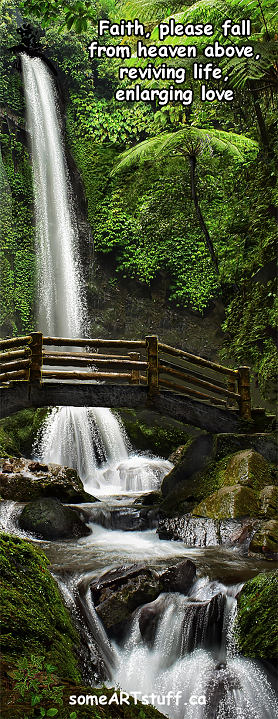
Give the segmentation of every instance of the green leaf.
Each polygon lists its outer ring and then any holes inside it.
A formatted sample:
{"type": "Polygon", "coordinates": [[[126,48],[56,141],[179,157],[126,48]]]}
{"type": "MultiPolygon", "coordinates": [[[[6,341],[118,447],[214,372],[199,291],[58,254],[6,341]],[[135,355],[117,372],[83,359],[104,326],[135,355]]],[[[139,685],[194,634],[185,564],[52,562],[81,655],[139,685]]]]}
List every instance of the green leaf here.
{"type": "Polygon", "coordinates": [[[52,717],[57,715],[58,713],[58,709],[56,708],[51,708],[47,711],[46,716],[48,717],[52,717]]]}

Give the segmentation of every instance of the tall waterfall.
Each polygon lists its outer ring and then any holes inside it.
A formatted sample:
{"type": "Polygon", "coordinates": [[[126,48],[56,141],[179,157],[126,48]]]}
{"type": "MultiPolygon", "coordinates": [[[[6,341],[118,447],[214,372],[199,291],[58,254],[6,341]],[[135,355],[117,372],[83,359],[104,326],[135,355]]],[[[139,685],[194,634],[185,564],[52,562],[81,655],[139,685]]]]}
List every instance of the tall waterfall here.
{"type": "MultiPolygon", "coordinates": [[[[21,54],[28,127],[31,139],[35,202],[38,303],[38,327],[44,335],[74,338],[85,336],[87,309],[82,287],[83,283],[78,251],[78,233],[71,195],[69,176],[66,163],[55,85],[50,73],[41,59],[21,54]]],[[[46,422],[39,442],[36,449],[44,461],[60,463],[76,468],[88,491],[105,486],[110,482],[118,490],[130,488],[130,473],[122,466],[118,468],[119,462],[126,461],[129,468],[133,464],[137,491],[155,487],[169,468],[163,462],[158,471],[148,470],[147,461],[140,458],[134,463],[134,458],[128,458],[128,445],[122,426],[108,408],[93,409],[60,407],[53,410],[46,422]],[[113,477],[106,472],[110,466],[113,477]],[[100,464],[104,465],[103,470],[99,470],[100,464]]]]}

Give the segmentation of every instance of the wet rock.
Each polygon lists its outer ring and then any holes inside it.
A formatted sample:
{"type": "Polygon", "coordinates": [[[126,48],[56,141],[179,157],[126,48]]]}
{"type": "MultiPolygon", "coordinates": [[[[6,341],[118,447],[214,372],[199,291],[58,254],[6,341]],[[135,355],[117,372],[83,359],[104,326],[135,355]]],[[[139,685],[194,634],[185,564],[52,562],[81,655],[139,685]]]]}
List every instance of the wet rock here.
{"type": "Polygon", "coordinates": [[[89,535],[91,531],[75,510],[69,507],[64,507],[58,499],[54,498],[44,498],[27,504],[24,508],[19,518],[19,526],[24,530],[30,532],[40,538],[49,540],[78,538],[89,535]]]}
{"type": "Polygon", "coordinates": [[[273,485],[268,485],[261,491],[259,497],[261,505],[261,511],[263,515],[267,518],[273,517],[277,515],[278,509],[278,487],[273,485]]]}
{"type": "Polygon", "coordinates": [[[63,502],[72,503],[89,502],[98,501],[84,490],[83,485],[76,471],[70,468],[55,464],[46,464],[39,462],[22,458],[12,458],[4,462],[0,474],[0,492],[3,499],[9,499],[21,502],[31,501],[43,497],[55,497],[59,499],[63,502]]]}
{"type": "Polygon", "coordinates": [[[157,531],[161,539],[171,539],[184,542],[186,546],[204,547],[209,546],[238,546],[243,553],[247,551],[252,537],[255,531],[261,524],[261,520],[253,519],[234,520],[230,519],[224,520],[215,520],[208,518],[193,517],[189,514],[182,517],[169,518],[161,520],[159,522],[157,531]]]}
{"type": "Polygon", "coordinates": [[[199,547],[210,546],[216,546],[220,544],[218,522],[210,519],[195,518],[188,514],[181,517],[178,517],[163,519],[159,521],[157,532],[158,532],[160,539],[166,539],[182,541],[188,546],[195,546],[199,547]]]}
{"type": "Polygon", "coordinates": [[[213,519],[238,518],[246,516],[257,516],[259,512],[259,506],[257,498],[253,490],[248,487],[244,487],[240,485],[225,486],[212,494],[195,507],[192,513],[194,516],[207,517],[213,519]]]}
{"type": "Polygon", "coordinates": [[[261,554],[270,559],[274,559],[278,558],[278,520],[272,519],[262,524],[262,525],[254,535],[252,540],[250,544],[249,551],[250,554],[261,554]]]}
{"type": "Polygon", "coordinates": [[[131,567],[120,567],[105,574],[90,585],[92,596],[96,611],[110,636],[118,637],[122,635],[131,619],[134,611],[140,606],[150,602],[157,598],[162,590],[162,585],[159,577],[156,572],[148,567],[134,565],[131,567]]]}
{"type": "Polygon", "coordinates": [[[226,466],[225,475],[223,479],[223,483],[230,486],[238,484],[242,486],[251,488],[255,491],[259,491],[268,484],[270,483],[270,471],[268,463],[262,455],[252,449],[246,449],[236,453],[231,457],[226,466]]]}
{"type": "Polygon", "coordinates": [[[181,562],[174,566],[169,568],[167,571],[162,574],[161,579],[163,585],[164,591],[173,592],[178,592],[186,595],[194,580],[196,576],[196,567],[194,563],[190,560],[186,559],[186,560],[181,562]]]}
{"type": "Polygon", "coordinates": [[[159,620],[162,615],[165,605],[165,599],[162,595],[152,602],[144,605],[140,611],[139,620],[139,627],[141,635],[146,644],[150,646],[153,644],[159,620]]]}

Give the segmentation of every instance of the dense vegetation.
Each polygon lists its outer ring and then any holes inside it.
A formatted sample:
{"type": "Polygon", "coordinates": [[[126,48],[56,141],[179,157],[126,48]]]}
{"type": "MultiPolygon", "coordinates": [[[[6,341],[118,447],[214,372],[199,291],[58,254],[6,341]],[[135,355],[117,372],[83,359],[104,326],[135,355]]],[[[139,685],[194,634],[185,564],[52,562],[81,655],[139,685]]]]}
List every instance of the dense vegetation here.
{"type": "MultiPolygon", "coordinates": [[[[18,18],[31,22],[38,34],[41,50],[59,69],[66,110],[67,141],[83,180],[88,204],[88,218],[93,231],[96,252],[109,259],[119,276],[150,286],[160,278],[166,287],[167,300],[182,309],[186,307],[201,313],[208,312],[216,298],[222,298],[226,307],[224,359],[229,362],[251,363],[265,393],[277,369],[277,351],[275,345],[275,293],[274,274],[277,203],[277,66],[275,62],[275,27],[277,16],[274,1],[256,2],[245,3],[240,0],[188,1],[169,0],[127,1],[69,2],[38,0],[21,1],[19,9],[15,0],[5,0],[2,4],[1,39],[4,50],[2,63],[1,100],[3,159],[1,174],[7,200],[3,207],[1,260],[3,268],[2,325],[5,334],[32,328],[34,301],[33,283],[35,268],[30,167],[23,124],[24,103],[20,77],[15,67],[17,55],[9,50],[21,40],[17,31],[18,18]],[[224,17],[238,18],[251,16],[255,44],[261,55],[260,61],[230,60],[223,65],[234,87],[235,99],[232,104],[200,103],[197,90],[192,108],[171,104],[162,107],[154,104],[116,104],[113,93],[118,84],[118,60],[89,60],[86,47],[96,35],[96,19],[103,16],[113,19],[141,17],[152,33],[150,42],[157,41],[157,23],[170,14],[178,14],[179,22],[208,21],[219,27],[224,17]],[[267,266],[263,278],[257,271],[267,266]]],[[[195,38],[202,54],[205,38],[195,38]]],[[[181,42],[181,38],[171,38],[172,45],[181,42]]],[[[242,39],[233,37],[233,42],[242,44],[242,39]]]]}

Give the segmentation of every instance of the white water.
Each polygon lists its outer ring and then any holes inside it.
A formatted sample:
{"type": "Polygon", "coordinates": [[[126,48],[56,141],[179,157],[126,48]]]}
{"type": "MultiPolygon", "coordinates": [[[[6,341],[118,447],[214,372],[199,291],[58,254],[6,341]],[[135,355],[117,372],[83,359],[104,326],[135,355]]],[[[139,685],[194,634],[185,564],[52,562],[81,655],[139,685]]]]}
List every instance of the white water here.
{"type": "MultiPolygon", "coordinates": [[[[66,163],[55,86],[50,73],[40,58],[32,58],[23,53],[22,62],[28,128],[31,139],[35,199],[38,305],[38,327],[45,336],[82,337],[86,329],[87,306],[82,290],[82,276],[78,253],[78,230],[72,203],[69,178],[66,163]]],[[[127,439],[121,425],[108,408],[91,409],[70,407],[58,407],[53,410],[46,421],[43,432],[34,449],[37,455],[45,462],[53,462],[75,468],[89,492],[101,489],[106,493],[148,490],[155,489],[171,466],[162,462],[156,469],[147,459],[130,457],[127,439]]]]}
{"type": "Polygon", "coordinates": [[[236,602],[235,595],[239,589],[238,585],[228,588],[222,584],[202,579],[196,582],[187,597],[177,594],[161,595],[152,605],[159,604],[162,608],[152,647],[148,646],[141,636],[139,625],[140,610],[137,611],[131,630],[124,644],[120,647],[113,646],[117,657],[116,666],[113,672],[113,682],[117,683],[129,693],[138,692],[138,701],[144,697],[164,714],[172,719],[276,719],[278,708],[278,704],[273,690],[265,674],[255,662],[238,656],[234,649],[232,629],[236,611],[236,602]],[[219,621],[223,626],[221,643],[213,642],[211,632],[212,616],[210,599],[217,596],[219,607],[219,621]]]}

